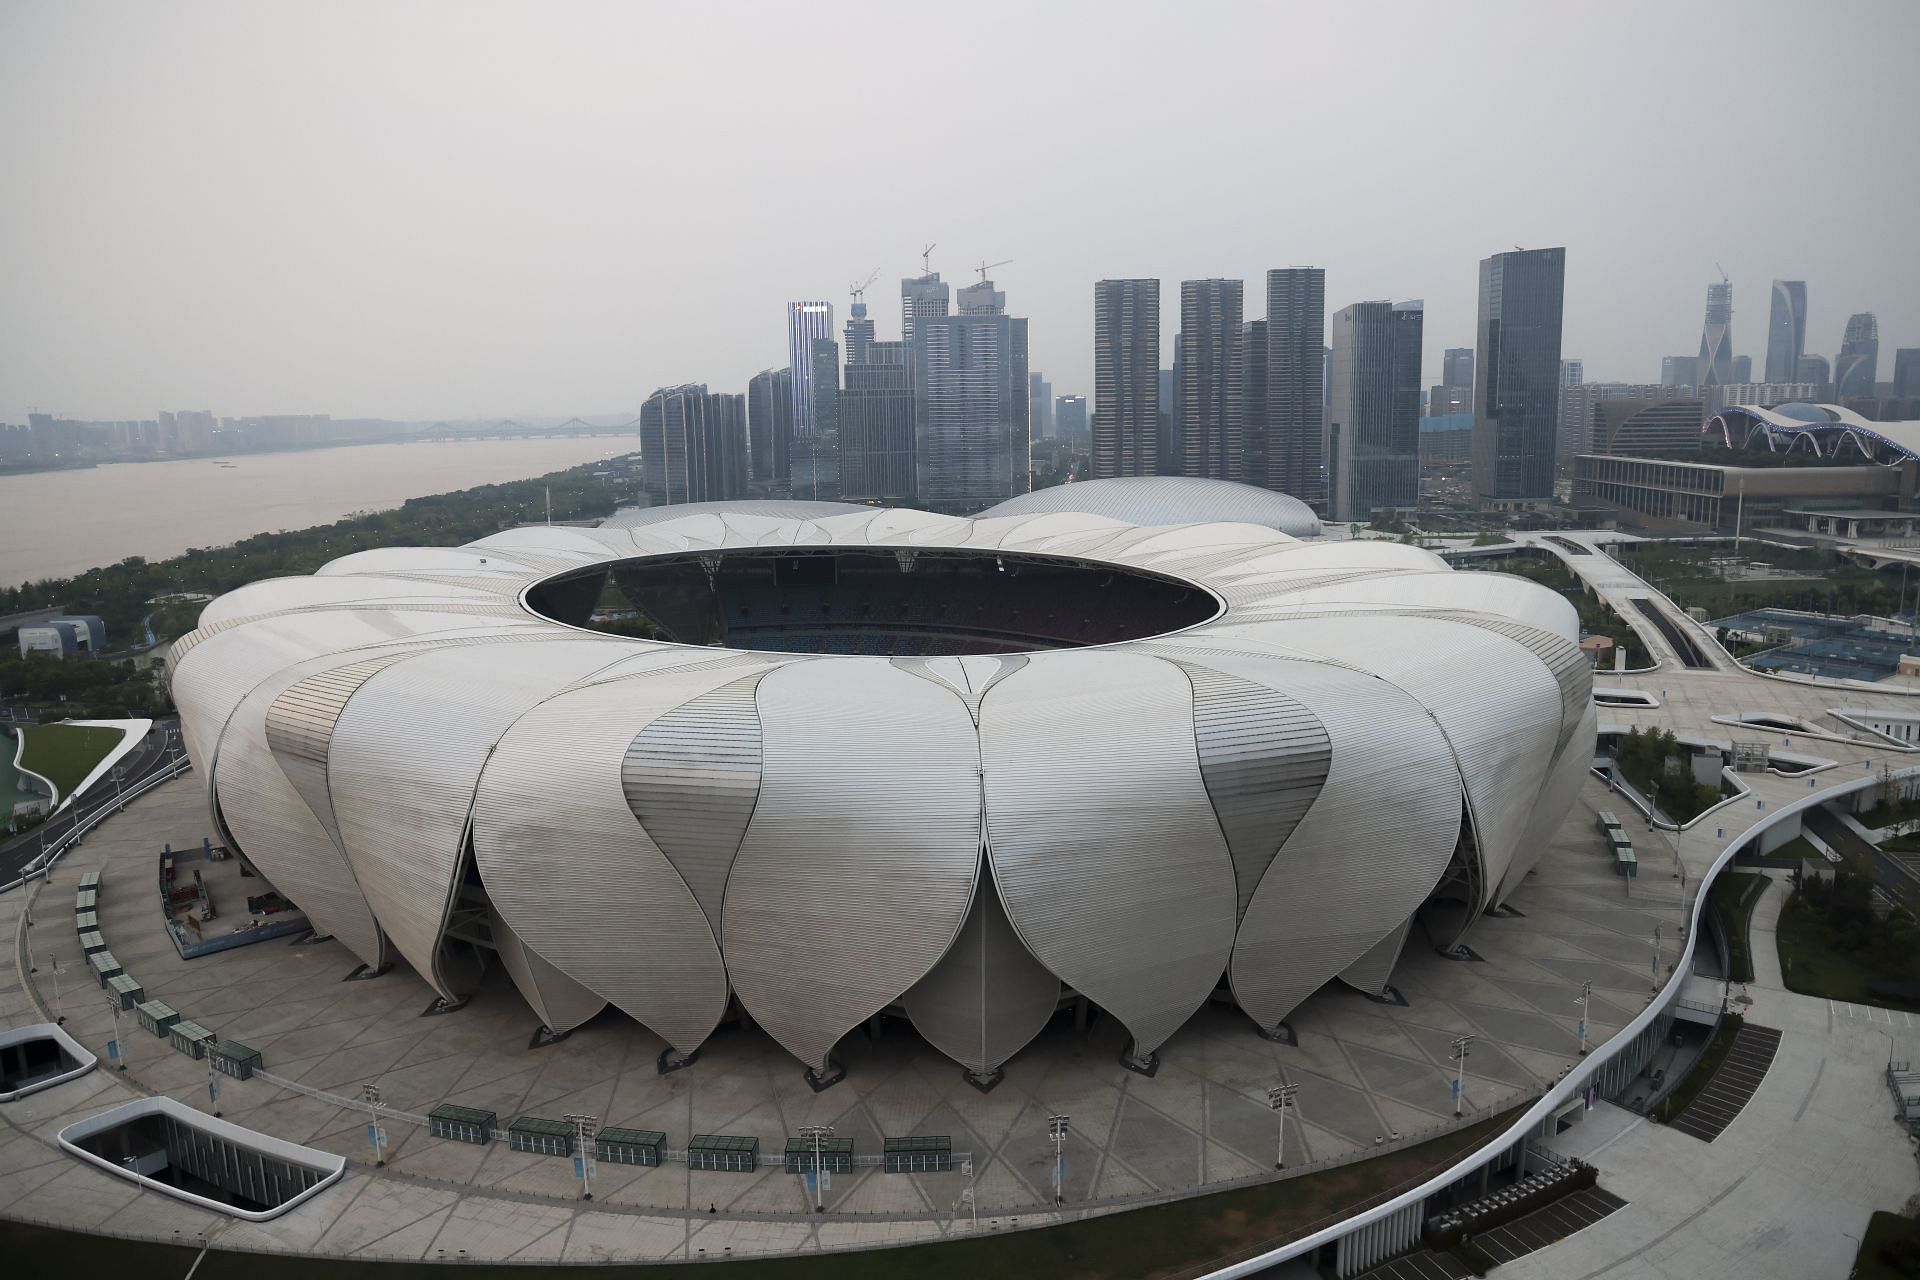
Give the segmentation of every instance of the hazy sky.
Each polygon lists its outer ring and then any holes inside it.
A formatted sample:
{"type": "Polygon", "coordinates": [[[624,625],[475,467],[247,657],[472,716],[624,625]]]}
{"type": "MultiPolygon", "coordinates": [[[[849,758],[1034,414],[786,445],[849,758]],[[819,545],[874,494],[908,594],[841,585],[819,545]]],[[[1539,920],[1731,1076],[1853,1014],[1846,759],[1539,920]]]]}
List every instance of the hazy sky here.
{"type": "Polygon", "coordinates": [[[633,411],[656,384],[695,380],[738,391],[756,369],[786,363],[782,302],[825,296],[844,322],[848,285],[881,268],[872,298],[882,337],[898,336],[898,284],[932,240],[934,267],[962,284],[985,258],[1015,314],[1031,316],[1034,363],[1063,392],[1092,390],[1092,282],[1105,275],[1162,277],[1164,362],[1170,365],[1181,277],[1245,276],[1250,319],[1264,313],[1263,270],[1288,263],[1326,267],[1328,312],[1362,298],[1426,298],[1428,382],[1446,345],[1471,345],[1479,257],[1515,246],[1567,245],[1566,356],[1585,358],[1589,378],[1654,379],[1661,355],[1696,351],[1706,287],[1721,262],[1735,283],[1735,350],[1762,363],[1769,280],[1809,281],[1809,349],[1831,355],[1849,312],[1878,312],[1884,380],[1896,346],[1920,346],[1920,2],[1735,3],[885,4],[41,3],[0,3],[0,420],[21,422],[30,406],[85,418],[151,417],[160,408],[404,417],[633,411]]]}

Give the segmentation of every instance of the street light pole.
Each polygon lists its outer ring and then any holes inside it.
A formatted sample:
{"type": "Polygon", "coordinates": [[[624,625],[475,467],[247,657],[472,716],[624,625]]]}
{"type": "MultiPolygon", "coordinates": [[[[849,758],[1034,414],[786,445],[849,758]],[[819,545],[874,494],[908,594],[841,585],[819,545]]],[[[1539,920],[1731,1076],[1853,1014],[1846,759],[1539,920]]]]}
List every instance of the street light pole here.
{"type": "Polygon", "coordinates": [[[1592,990],[1592,981],[1583,982],[1582,994],[1574,1000],[1581,1010],[1579,1021],[1579,1054],[1584,1057],[1588,1052],[1587,1042],[1588,1026],[1588,1007],[1592,990]]]}
{"type": "Polygon", "coordinates": [[[592,1170],[597,1117],[578,1113],[568,1113],[562,1118],[574,1125],[576,1138],[576,1161],[583,1187],[582,1200],[591,1202],[590,1176],[592,1170]]]}
{"type": "Polygon", "coordinates": [[[1464,1086],[1466,1063],[1470,1053],[1470,1048],[1476,1037],[1472,1035],[1465,1035],[1451,1039],[1451,1057],[1457,1063],[1454,1085],[1454,1118],[1462,1118],[1465,1100],[1464,1086]]]}
{"type": "Polygon", "coordinates": [[[55,1003],[56,1025],[63,1025],[65,1021],[63,998],[60,977],[61,971],[57,954],[50,957],[50,963],[53,975],[55,991],[55,1003]]]}
{"type": "Polygon", "coordinates": [[[1657,994],[1659,987],[1660,961],[1660,949],[1662,934],[1662,927],[1656,924],[1653,936],[1653,949],[1651,963],[1651,991],[1657,994]]]}
{"type": "Polygon", "coordinates": [[[383,1117],[381,1090],[376,1082],[368,1082],[362,1086],[362,1098],[371,1108],[373,1121],[369,1128],[369,1136],[376,1153],[376,1167],[383,1167],[385,1163],[384,1145],[386,1136],[381,1122],[383,1117]]]}
{"type": "Polygon", "coordinates": [[[1277,1111],[1279,1118],[1279,1129],[1275,1168],[1282,1171],[1285,1167],[1285,1145],[1287,1112],[1292,1105],[1298,1089],[1298,1084],[1284,1082],[1280,1085],[1267,1088],[1267,1097],[1270,1110],[1277,1111]]]}
{"type": "Polygon", "coordinates": [[[802,1138],[810,1138],[812,1143],[815,1207],[816,1212],[824,1212],[824,1186],[822,1164],[822,1140],[834,1132],[833,1125],[804,1125],[799,1128],[802,1138]]]}
{"type": "Polygon", "coordinates": [[[1048,1134],[1055,1147],[1056,1160],[1054,1178],[1055,1201],[1056,1205],[1064,1203],[1064,1143],[1068,1134],[1070,1117],[1064,1114],[1053,1114],[1048,1117],[1048,1134]]]}

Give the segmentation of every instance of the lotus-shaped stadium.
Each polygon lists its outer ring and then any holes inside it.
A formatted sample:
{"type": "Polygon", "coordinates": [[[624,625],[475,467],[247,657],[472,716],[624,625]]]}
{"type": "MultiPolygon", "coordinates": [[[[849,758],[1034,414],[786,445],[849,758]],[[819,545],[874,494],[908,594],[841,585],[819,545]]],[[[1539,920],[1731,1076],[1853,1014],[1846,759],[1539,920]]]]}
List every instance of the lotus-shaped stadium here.
{"type": "Polygon", "coordinates": [[[1403,946],[1453,948],[1524,876],[1570,808],[1594,751],[1594,711],[1573,608],[1553,592],[1512,576],[1453,572],[1431,552],[1393,542],[1299,539],[1263,515],[1173,524],[1136,502],[1133,521],[1073,509],[1072,490],[1049,490],[1047,509],[966,518],[816,503],[658,509],[598,528],[523,527],[456,548],[395,548],[349,554],[308,577],[260,581],[215,600],[169,658],[190,755],[224,839],[373,971],[402,958],[453,1005],[474,990],[483,949],[495,952],[545,1029],[561,1034],[614,1005],[666,1041],[662,1070],[685,1064],[726,1018],[751,1017],[825,1086],[839,1038],[882,1010],[905,1015],[929,1042],[986,1085],[1067,1000],[1083,998],[1128,1029],[1127,1065],[1151,1071],[1160,1047],[1209,999],[1232,1000],[1265,1035],[1329,980],[1380,995],[1403,946]],[[611,584],[665,641],[586,629],[611,584]]]}

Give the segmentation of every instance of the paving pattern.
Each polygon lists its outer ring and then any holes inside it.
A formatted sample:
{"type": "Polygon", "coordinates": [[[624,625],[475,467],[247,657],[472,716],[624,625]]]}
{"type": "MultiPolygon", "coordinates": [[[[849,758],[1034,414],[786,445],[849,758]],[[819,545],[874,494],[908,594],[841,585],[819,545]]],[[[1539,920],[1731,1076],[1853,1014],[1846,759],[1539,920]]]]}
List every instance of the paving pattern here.
{"type": "Polygon", "coordinates": [[[1481,1233],[1473,1238],[1479,1247],[1500,1263],[1506,1263],[1554,1244],[1590,1226],[1625,1206],[1626,1202],[1608,1191],[1595,1187],[1572,1193],[1513,1222],[1481,1233]]]}
{"type": "Polygon", "coordinates": [[[1711,1143],[1737,1118],[1763,1082],[1780,1044],[1781,1032],[1772,1028],[1748,1024],[1741,1027],[1710,1082],[1671,1123],[1671,1127],[1711,1143]]]}
{"type": "Polygon", "coordinates": [[[1391,1261],[1362,1274],[1357,1280],[1466,1280],[1474,1274],[1454,1254],[1423,1250],[1391,1261]]]}

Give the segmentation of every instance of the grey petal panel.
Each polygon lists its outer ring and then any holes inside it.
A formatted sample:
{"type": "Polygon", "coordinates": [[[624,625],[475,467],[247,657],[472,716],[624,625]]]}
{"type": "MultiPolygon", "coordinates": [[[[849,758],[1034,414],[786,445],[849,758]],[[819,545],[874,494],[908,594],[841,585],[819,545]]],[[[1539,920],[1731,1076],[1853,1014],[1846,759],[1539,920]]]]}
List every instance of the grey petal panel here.
{"type": "Polygon", "coordinates": [[[905,994],[904,1005],[917,1031],[940,1051],[974,1072],[989,1072],[1004,1063],[1041,1032],[1059,1005],[1061,982],[1028,951],[1011,925],[990,874],[984,874],[967,920],[949,952],[905,994]]]}
{"type": "Polygon", "coordinates": [[[762,667],[667,712],[639,732],[627,749],[622,767],[622,784],[631,811],[687,883],[718,937],[725,884],[760,793],[763,736],[754,694],[769,668],[762,667]]]}
{"type": "Polygon", "coordinates": [[[521,716],[498,742],[479,781],[473,809],[473,845],[477,865],[493,906],[524,943],[567,976],[625,1011],[684,1053],[696,1049],[726,1012],[727,980],[716,938],[688,885],[632,815],[620,777],[627,746],[654,718],[740,675],[737,669],[714,670],[674,670],[576,688],[549,699],[521,716]]]}
{"type": "Polygon", "coordinates": [[[560,1032],[572,1030],[588,1021],[606,1007],[606,1001],[564,974],[527,946],[495,910],[490,913],[490,930],[502,963],[519,991],[546,1028],[560,1032]]]}
{"type": "Polygon", "coordinates": [[[333,731],[348,700],[372,676],[385,667],[410,656],[406,651],[349,663],[305,677],[277,696],[268,708],[265,724],[266,739],[282,770],[337,846],[341,837],[327,780],[327,757],[333,731]]]}
{"type": "Polygon", "coordinates": [[[441,943],[463,868],[469,815],[478,778],[498,738],[525,711],[587,673],[622,656],[627,650],[618,640],[554,639],[542,643],[428,648],[372,674],[345,703],[335,725],[327,755],[328,785],[345,852],[368,902],[392,943],[422,977],[449,999],[468,994],[470,978],[445,971],[441,943]]]}
{"type": "Polygon", "coordinates": [[[1270,862],[1317,797],[1326,779],[1331,750],[1325,726],[1303,704],[1272,688],[1229,675],[1203,663],[1180,663],[1194,687],[1194,726],[1202,778],[1234,861],[1238,916],[1242,916],[1270,862]]]}
{"type": "Polygon", "coordinates": [[[1387,985],[1404,947],[1412,922],[1410,917],[1339,973],[1341,981],[1369,995],[1380,995],[1387,985]]]}
{"type": "Polygon", "coordinates": [[[811,1067],[822,1066],[840,1035],[903,994],[945,954],[965,919],[980,869],[981,800],[974,726],[961,699],[880,659],[840,658],[793,663],[765,677],[757,692],[765,744],[761,797],[726,886],[722,940],[729,973],[743,1005],[776,1040],[811,1067]]]}
{"type": "Polygon", "coordinates": [[[1361,958],[1411,916],[1445,871],[1461,822],[1461,783],[1445,738],[1417,701],[1389,682],[1327,664],[1211,653],[1204,660],[1232,674],[1271,685],[1307,706],[1326,727],[1331,747],[1328,772],[1319,796],[1268,867],[1249,903],[1234,944],[1229,978],[1241,1006],[1263,1027],[1274,1028],[1314,991],[1361,958]]]}
{"type": "Polygon", "coordinates": [[[1505,636],[1527,647],[1552,674],[1562,693],[1562,731],[1556,744],[1556,753],[1564,748],[1591,702],[1592,684],[1592,667],[1586,655],[1576,644],[1555,633],[1517,621],[1480,614],[1459,613],[1446,616],[1505,636]]]}
{"type": "Polygon", "coordinates": [[[1152,1052],[1204,1003],[1221,976],[1233,944],[1236,896],[1233,864],[1201,775],[1194,741],[1193,685],[1175,664],[1139,654],[1080,650],[1035,654],[1024,668],[996,684],[982,706],[981,732],[990,859],[1003,902],[1024,943],[1047,968],[1121,1020],[1133,1034],[1139,1053],[1152,1052]],[[1072,820],[1062,821],[1062,796],[1075,796],[1072,820]]]}
{"type": "Polygon", "coordinates": [[[1504,902],[1541,858],[1575,803],[1581,786],[1589,773],[1597,738],[1597,707],[1589,701],[1578,724],[1557,755],[1550,769],[1517,854],[1491,900],[1495,903],[1504,902]]]}

